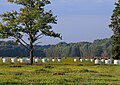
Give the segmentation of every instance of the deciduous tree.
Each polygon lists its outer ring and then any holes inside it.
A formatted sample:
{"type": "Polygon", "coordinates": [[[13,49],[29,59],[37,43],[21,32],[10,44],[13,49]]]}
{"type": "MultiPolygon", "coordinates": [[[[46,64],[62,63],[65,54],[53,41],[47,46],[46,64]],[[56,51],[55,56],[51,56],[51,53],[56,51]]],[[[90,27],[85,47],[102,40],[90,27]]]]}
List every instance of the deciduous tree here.
{"type": "Polygon", "coordinates": [[[12,38],[16,39],[16,41],[24,46],[30,53],[30,63],[32,66],[33,62],[33,51],[34,45],[38,44],[39,43],[38,40],[44,36],[46,36],[57,37],[61,39],[61,35],[59,33],[55,33],[52,29],[52,24],[57,24],[57,21],[56,16],[54,16],[51,10],[47,12],[46,12],[44,8],[46,5],[52,3],[48,0],[6,0],[9,2],[15,4],[20,5],[23,7],[18,11],[13,10],[12,12],[7,12],[3,14],[0,15],[1,19],[2,17],[2,22],[0,24],[0,37],[3,38],[12,38]],[[26,36],[29,42],[29,43],[24,40],[23,37],[26,36]]]}

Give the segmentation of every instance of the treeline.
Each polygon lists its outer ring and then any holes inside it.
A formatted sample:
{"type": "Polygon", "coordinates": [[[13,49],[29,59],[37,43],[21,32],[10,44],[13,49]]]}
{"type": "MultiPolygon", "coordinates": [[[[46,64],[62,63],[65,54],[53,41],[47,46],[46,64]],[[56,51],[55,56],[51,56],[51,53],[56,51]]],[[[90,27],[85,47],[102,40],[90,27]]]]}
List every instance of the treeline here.
{"type": "Polygon", "coordinates": [[[110,57],[111,55],[111,51],[110,53],[111,49],[111,45],[112,45],[111,39],[98,39],[93,42],[94,43],[89,42],[85,42],[71,43],[68,44],[64,42],[61,42],[56,45],[54,45],[50,46],[47,50],[46,48],[46,56],[51,57],[53,56],[58,57],[95,57],[93,56],[102,57],[100,56],[104,57],[102,56],[106,57],[110,57]]]}
{"type": "MultiPolygon", "coordinates": [[[[55,45],[46,45],[42,46],[40,45],[34,46],[34,56],[45,57],[91,57],[95,56],[102,57],[100,56],[109,57],[111,56],[111,46],[112,44],[111,39],[98,39],[92,42],[93,43],[89,42],[85,42],[71,43],[61,42],[55,45]]],[[[14,57],[16,56],[23,57],[21,56],[25,57],[30,55],[29,54],[26,49],[22,46],[17,44],[12,41],[6,41],[8,42],[2,41],[0,41],[0,56],[14,57]]]]}
{"type": "MultiPolygon", "coordinates": [[[[10,41],[6,41],[8,42],[2,41],[0,41],[0,56],[7,57],[14,57],[18,56],[19,57],[28,57],[29,56],[29,52],[21,45],[14,43],[16,42],[10,41]]],[[[46,56],[45,53],[45,49],[47,49],[49,47],[51,46],[49,45],[40,46],[42,45],[36,45],[38,46],[34,46],[34,56],[46,56]]]]}

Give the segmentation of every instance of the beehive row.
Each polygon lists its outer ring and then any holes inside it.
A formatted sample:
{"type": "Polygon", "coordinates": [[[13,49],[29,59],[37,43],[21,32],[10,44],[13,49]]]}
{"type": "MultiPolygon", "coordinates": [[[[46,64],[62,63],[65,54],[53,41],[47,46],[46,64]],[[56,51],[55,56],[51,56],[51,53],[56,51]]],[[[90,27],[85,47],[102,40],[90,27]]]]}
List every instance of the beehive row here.
{"type": "Polygon", "coordinates": [[[83,62],[94,62],[96,64],[103,64],[101,63],[106,64],[113,64],[120,65],[120,60],[116,60],[106,59],[74,59],[74,62],[80,62],[78,61],[83,62]]]}
{"type": "MultiPolygon", "coordinates": [[[[46,62],[51,62],[49,61],[54,62],[62,62],[62,59],[60,58],[57,59],[53,58],[52,59],[46,58],[41,59],[37,58],[34,58],[33,61],[35,63],[41,62],[45,63],[46,62]]],[[[10,58],[10,62],[13,63],[17,62],[24,63],[30,63],[30,59],[28,58],[10,58]]],[[[2,61],[4,63],[8,62],[8,58],[2,58],[1,62],[2,61]]]]}

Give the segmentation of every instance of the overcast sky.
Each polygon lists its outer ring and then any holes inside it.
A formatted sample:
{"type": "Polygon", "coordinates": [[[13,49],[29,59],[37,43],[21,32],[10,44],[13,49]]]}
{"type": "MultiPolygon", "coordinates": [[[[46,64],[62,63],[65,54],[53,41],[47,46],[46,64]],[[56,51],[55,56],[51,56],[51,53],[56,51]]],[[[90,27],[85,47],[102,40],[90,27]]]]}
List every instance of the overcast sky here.
{"type": "MultiPolygon", "coordinates": [[[[59,42],[73,42],[88,41],[92,41],[96,39],[100,39],[107,38],[111,37],[112,33],[112,31],[108,26],[110,22],[110,18],[112,14],[112,12],[114,8],[114,3],[118,0],[51,0],[52,3],[45,8],[48,10],[52,10],[55,16],[57,14],[58,24],[53,26],[54,31],[58,32],[59,34],[60,32],[63,37],[63,40],[47,37],[41,38],[42,44],[55,44],[59,42]]],[[[8,11],[14,10],[18,10],[20,6],[14,5],[12,5],[6,2],[8,0],[0,0],[0,13],[2,13],[8,11]]]]}

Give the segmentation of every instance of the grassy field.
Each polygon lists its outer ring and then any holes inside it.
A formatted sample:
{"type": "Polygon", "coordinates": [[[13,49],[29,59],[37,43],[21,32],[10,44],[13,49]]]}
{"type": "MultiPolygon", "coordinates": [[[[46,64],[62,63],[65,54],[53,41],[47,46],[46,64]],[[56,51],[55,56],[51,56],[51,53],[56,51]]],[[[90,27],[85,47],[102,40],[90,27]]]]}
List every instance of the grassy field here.
{"type": "Polygon", "coordinates": [[[0,85],[120,85],[120,65],[116,66],[118,65],[94,65],[94,63],[84,62],[73,62],[73,59],[69,58],[70,59],[64,59],[62,63],[58,62],[52,63],[53,62],[45,63],[37,63],[31,66],[29,65],[17,63],[14,64],[10,63],[1,63],[0,61],[0,85]]]}

